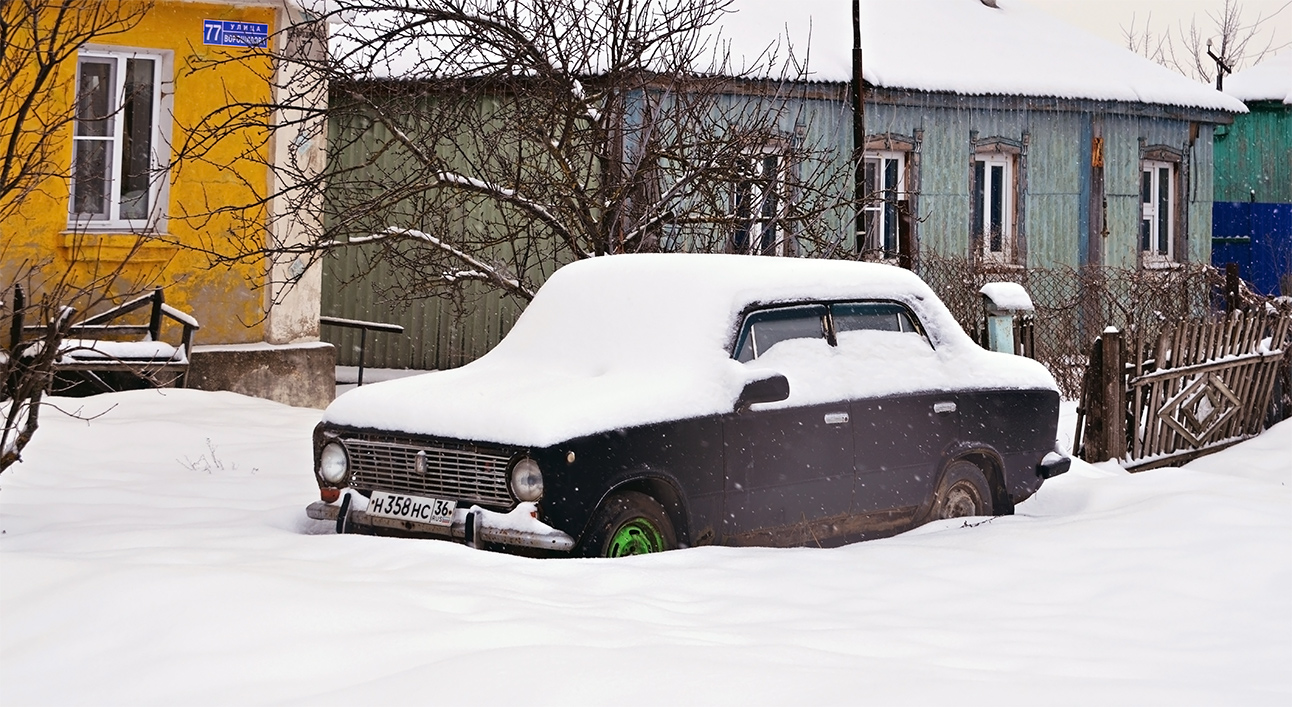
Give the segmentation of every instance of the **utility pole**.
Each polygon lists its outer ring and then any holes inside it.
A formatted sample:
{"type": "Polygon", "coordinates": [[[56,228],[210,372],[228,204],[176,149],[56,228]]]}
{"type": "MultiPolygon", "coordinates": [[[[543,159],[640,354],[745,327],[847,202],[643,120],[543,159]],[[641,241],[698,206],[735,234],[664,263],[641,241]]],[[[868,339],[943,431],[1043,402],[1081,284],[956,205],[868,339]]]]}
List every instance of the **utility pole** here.
{"type": "Polygon", "coordinates": [[[851,96],[853,113],[854,175],[855,229],[856,248],[860,253],[865,247],[865,228],[863,204],[866,198],[864,176],[865,127],[863,93],[862,89],[863,77],[860,14],[860,0],[852,0],[852,9],[853,39],[851,96]]]}

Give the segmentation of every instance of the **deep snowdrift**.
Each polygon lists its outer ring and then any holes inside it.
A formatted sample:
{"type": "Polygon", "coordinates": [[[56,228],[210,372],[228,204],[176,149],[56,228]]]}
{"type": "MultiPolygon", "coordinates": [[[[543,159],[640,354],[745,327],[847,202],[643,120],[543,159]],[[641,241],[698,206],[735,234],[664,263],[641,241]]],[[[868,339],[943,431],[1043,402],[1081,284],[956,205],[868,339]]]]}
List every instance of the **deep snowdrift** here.
{"type": "Polygon", "coordinates": [[[0,704],[863,704],[1287,704],[1292,698],[1292,423],[1187,467],[1135,474],[1084,465],[1049,483],[1011,517],[938,523],[898,537],[830,550],[704,548],[623,560],[526,560],[438,542],[335,535],[305,519],[303,508],[317,493],[309,469],[309,432],[319,414],[228,393],[139,391],[59,404],[105,413],[87,424],[50,411],[23,463],[0,476],[0,704]]]}

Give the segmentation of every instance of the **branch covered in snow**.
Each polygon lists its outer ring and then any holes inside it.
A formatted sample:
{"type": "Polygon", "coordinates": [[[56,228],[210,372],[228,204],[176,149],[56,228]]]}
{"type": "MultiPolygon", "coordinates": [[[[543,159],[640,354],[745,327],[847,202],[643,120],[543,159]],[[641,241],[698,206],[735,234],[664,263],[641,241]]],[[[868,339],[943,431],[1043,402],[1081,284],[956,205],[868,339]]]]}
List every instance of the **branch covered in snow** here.
{"type": "Polygon", "coordinates": [[[352,238],[350,243],[356,245],[384,240],[391,238],[405,238],[415,240],[432,246],[469,265],[472,269],[466,270],[442,270],[440,276],[447,281],[474,280],[490,282],[527,300],[531,300],[535,294],[515,278],[507,276],[498,269],[432,235],[412,229],[390,228],[383,232],[366,237],[352,238]]]}

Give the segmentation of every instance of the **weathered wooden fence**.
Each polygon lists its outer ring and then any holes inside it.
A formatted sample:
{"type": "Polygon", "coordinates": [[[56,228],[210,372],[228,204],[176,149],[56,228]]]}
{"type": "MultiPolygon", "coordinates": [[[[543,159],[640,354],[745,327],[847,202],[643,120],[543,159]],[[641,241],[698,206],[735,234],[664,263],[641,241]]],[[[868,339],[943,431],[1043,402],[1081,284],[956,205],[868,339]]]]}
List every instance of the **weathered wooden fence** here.
{"type": "Polygon", "coordinates": [[[1257,312],[1234,311],[1223,318],[1184,322],[1164,328],[1155,338],[1108,329],[1096,340],[1083,384],[1074,447],[1082,458],[1093,462],[1116,458],[1129,470],[1140,470],[1180,463],[1215,451],[1258,434],[1263,428],[1288,345],[1292,313],[1262,310],[1257,312]]]}

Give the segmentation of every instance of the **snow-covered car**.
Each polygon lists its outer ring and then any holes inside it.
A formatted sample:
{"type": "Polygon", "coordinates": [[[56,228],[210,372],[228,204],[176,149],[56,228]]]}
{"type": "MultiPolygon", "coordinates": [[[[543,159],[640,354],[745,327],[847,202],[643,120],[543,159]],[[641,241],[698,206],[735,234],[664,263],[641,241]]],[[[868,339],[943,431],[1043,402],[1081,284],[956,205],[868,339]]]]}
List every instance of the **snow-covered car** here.
{"type": "Polygon", "coordinates": [[[619,556],[701,545],[825,546],[890,535],[934,519],[1009,512],[1049,477],[1067,470],[1069,459],[1054,452],[1060,399],[1053,378],[1037,361],[983,350],[966,335],[927,285],[909,271],[880,264],[773,257],[651,254],[594,258],[563,267],[549,279],[502,342],[486,355],[464,367],[360,387],[333,401],[314,433],[315,472],[322,500],[308,506],[311,518],[336,521],[338,531],[452,539],[482,547],[552,555],[619,556]]]}

